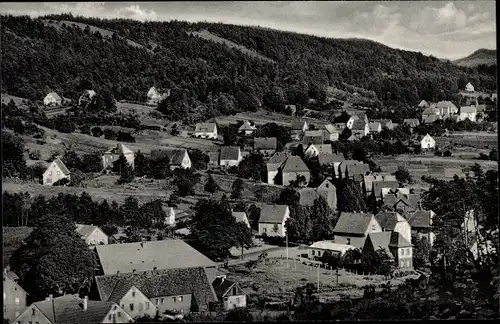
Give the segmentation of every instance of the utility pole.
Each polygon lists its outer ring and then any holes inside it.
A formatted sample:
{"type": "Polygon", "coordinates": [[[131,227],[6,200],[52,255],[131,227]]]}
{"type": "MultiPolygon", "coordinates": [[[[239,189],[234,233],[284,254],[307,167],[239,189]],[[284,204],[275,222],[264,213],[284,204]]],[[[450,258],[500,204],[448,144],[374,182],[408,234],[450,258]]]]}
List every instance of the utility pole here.
{"type": "Polygon", "coordinates": [[[317,289],[319,294],[319,288],[320,290],[319,285],[319,278],[320,270],[320,266],[318,263],[317,270],[317,289]]]}
{"type": "Polygon", "coordinates": [[[338,266],[337,265],[336,272],[336,286],[338,286],[339,274],[338,270],[338,266]]]}
{"type": "Polygon", "coordinates": [[[286,233],[286,252],[287,262],[289,257],[288,248],[288,233],[286,233]]]}

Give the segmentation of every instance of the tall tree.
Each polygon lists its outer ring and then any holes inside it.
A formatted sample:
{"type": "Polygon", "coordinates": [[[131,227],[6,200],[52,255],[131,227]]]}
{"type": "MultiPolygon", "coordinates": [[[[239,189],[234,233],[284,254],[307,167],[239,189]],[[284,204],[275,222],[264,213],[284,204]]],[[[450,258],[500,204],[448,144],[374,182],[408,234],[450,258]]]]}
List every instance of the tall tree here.
{"type": "Polygon", "coordinates": [[[205,186],[204,188],[206,192],[211,193],[213,193],[212,194],[221,189],[220,188],[218,184],[217,184],[211,174],[210,173],[206,181],[205,186]]]}
{"type": "Polygon", "coordinates": [[[241,198],[243,190],[243,182],[242,180],[238,178],[233,182],[232,187],[231,198],[233,199],[237,199],[241,198]]]}
{"type": "Polygon", "coordinates": [[[366,210],[366,206],[361,188],[357,183],[350,179],[343,179],[340,183],[340,189],[336,192],[339,192],[338,199],[338,210],[342,212],[362,212],[366,210]]]}
{"type": "Polygon", "coordinates": [[[289,240],[294,241],[298,241],[308,243],[311,239],[313,231],[313,222],[311,219],[309,210],[305,207],[298,205],[290,208],[290,216],[287,220],[285,226],[288,234],[289,240]]]}
{"type": "Polygon", "coordinates": [[[327,238],[333,231],[334,226],[335,222],[332,211],[329,206],[327,200],[322,196],[318,197],[320,198],[315,199],[312,209],[311,216],[313,224],[313,230],[312,239],[316,241],[323,240],[327,238]]]}

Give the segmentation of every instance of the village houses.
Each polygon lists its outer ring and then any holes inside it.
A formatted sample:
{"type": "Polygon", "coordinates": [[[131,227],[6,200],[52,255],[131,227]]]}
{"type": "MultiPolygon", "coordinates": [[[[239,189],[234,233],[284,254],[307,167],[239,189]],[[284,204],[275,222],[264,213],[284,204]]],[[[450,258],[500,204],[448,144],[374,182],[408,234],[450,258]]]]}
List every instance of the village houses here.
{"type": "Polygon", "coordinates": [[[323,144],[324,142],[324,135],[325,137],[324,131],[320,130],[307,130],[309,131],[305,131],[302,141],[303,145],[316,144],[323,144]]]}
{"type": "Polygon", "coordinates": [[[242,222],[250,228],[251,226],[248,219],[246,212],[238,212],[232,211],[232,216],[235,218],[236,222],[242,222]]]}
{"type": "Polygon", "coordinates": [[[43,174],[43,185],[52,185],[57,182],[63,179],[71,180],[71,173],[62,161],[58,158],[51,162],[43,174]]]}
{"type": "Polygon", "coordinates": [[[369,122],[367,115],[363,113],[359,113],[361,114],[355,114],[351,116],[350,117],[346,124],[346,127],[352,130],[352,128],[356,120],[360,120],[361,121],[365,124],[368,124],[369,122]]]}
{"type": "Polygon", "coordinates": [[[474,92],[474,87],[469,81],[465,87],[465,91],[470,92],[474,92]]]}
{"type": "Polygon", "coordinates": [[[55,92],[49,92],[43,100],[44,105],[46,106],[53,107],[61,106],[63,101],[61,97],[55,92]]]}
{"type": "Polygon", "coordinates": [[[392,231],[393,232],[398,232],[406,240],[411,243],[412,237],[411,227],[408,220],[398,213],[393,211],[382,211],[375,215],[376,219],[382,228],[384,232],[392,231]]]}
{"type": "Polygon", "coordinates": [[[246,136],[251,136],[256,130],[257,129],[255,125],[251,124],[250,121],[244,121],[242,125],[239,128],[237,132],[246,136]]]}
{"type": "Polygon", "coordinates": [[[276,152],[269,160],[266,164],[267,174],[267,183],[270,184],[276,184],[280,182],[278,175],[280,171],[280,169],[285,161],[287,160],[288,154],[284,152],[276,152]]]}
{"type": "Polygon", "coordinates": [[[76,224],[76,231],[81,237],[87,245],[91,246],[108,244],[109,237],[99,227],[91,225],[80,224],[76,224]]]}
{"type": "Polygon", "coordinates": [[[103,154],[102,159],[103,169],[107,169],[112,167],[114,162],[118,160],[120,156],[124,156],[128,164],[133,168],[135,159],[135,154],[130,148],[119,142],[116,146],[110,149],[103,154]]]}
{"type": "Polygon", "coordinates": [[[194,136],[198,138],[213,139],[217,139],[218,135],[217,130],[217,125],[214,123],[197,123],[195,127],[194,134],[194,136]]]}
{"type": "Polygon", "coordinates": [[[274,137],[266,138],[258,137],[254,138],[254,151],[255,151],[259,152],[265,156],[269,156],[275,153],[277,149],[277,139],[274,137]]]}
{"type": "Polygon", "coordinates": [[[464,121],[462,120],[468,119],[473,122],[476,122],[477,110],[476,106],[462,106],[460,109],[460,114],[458,118],[459,121],[464,121]]]}
{"type": "Polygon", "coordinates": [[[382,130],[382,124],[379,122],[374,121],[369,123],[369,132],[372,133],[380,133],[382,130]]]}
{"type": "Polygon", "coordinates": [[[339,140],[339,137],[342,132],[343,128],[339,128],[332,124],[328,124],[326,125],[325,126],[325,140],[328,140],[332,142],[339,140]]]}
{"type": "Polygon", "coordinates": [[[314,206],[314,201],[320,197],[323,197],[326,201],[331,210],[336,210],[337,205],[337,201],[336,188],[327,178],[316,188],[303,188],[298,190],[299,196],[300,196],[299,200],[299,204],[303,206],[314,206]]]}
{"type": "Polygon", "coordinates": [[[227,166],[229,167],[234,166],[238,166],[242,159],[242,154],[241,150],[239,146],[223,146],[220,150],[219,166],[227,166]]]}
{"type": "Polygon", "coordinates": [[[353,136],[357,138],[361,138],[369,134],[370,132],[369,123],[366,123],[363,119],[358,119],[353,122],[351,129],[352,136],[353,136]]]}
{"type": "Polygon", "coordinates": [[[15,273],[11,271],[10,272],[8,268],[4,268],[3,277],[3,318],[12,321],[16,318],[22,313],[23,313],[27,306],[27,298],[28,294],[18,283],[19,277],[15,273]]]}
{"type": "Polygon", "coordinates": [[[323,153],[318,155],[318,159],[321,166],[329,166],[333,167],[333,170],[337,170],[334,172],[338,173],[338,168],[341,163],[345,160],[343,153],[323,153]]]}
{"type": "Polygon", "coordinates": [[[87,107],[92,101],[95,96],[96,96],[96,92],[93,90],[85,90],[79,98],[78,101],[78,106],[83,106],[87,107]]]}
{"type": "Polygon", "coordinates": [[[368,197],[372,194],[373,190],[373,182],[378,181],[396,181],[396,180],[395,176],[388,173],[382,173],[378,172],[380,173],[373,173],[368,175],[364,175],[363,178],[363,185],[365,193],[365,196],[368,197]]]}
{"type": "Polygon", "coordinates": [[[178,168],[187,169],[191,168],[192,164],[191,160],[188,153],[186,149],[175,149],[171,149],[151,150],[151,159],[156,160],[165,156],[169,158],[169,166],[170,170],[174,170],[178,168]]]}
{"type": "Polygon", "coordinates": [[[153,86],[148,90],[147,97],[148,101],[146,102],[151,105],[155,105],[159,103],[162,100],[166,98],[170,95],[170,89],[165,92],[166,93],[161,93],[153,86]]]}

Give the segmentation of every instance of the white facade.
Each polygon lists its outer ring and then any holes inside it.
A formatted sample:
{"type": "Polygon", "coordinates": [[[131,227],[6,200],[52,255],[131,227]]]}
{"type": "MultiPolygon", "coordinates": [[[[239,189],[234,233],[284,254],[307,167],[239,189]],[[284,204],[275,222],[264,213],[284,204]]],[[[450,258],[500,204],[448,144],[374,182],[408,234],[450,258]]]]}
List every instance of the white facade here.
{"type": "Polygon", "coordinates": [[[156,314],[157,308],[145,295],[134,286],[132,286],[130,290],[124,295],[120,301],[120,304],[125,311],[133,318],[140,316],[148,315],[153,318],[156,314]]]}
{"type": "Polygon", "coordinates": [[[286,208],[285,216],[282,223],[279,224],[275,223],[263,223],[259,222],[258,225],[258,231],[259,235],[275,236],[284,237],[286,236],[286,229],[285,225],[286,221],[290,216],[290,213],[289,208],[286,208]]]}
{"type": "Polygon", "coordinates": [[[225,160],[221,159],[219,163],[220,166],[230,166],[228,167],[234,166],[238,166],[242,159],[242,154],[240,149],[238,147],[238,156],[237,160],[225,160]]]}
{"type": "Polygon", "coordinates": [[[209,139],[217,139],[218,135],[217,125],[214,125],[213,131],[208,131],[204,130],[194,131],[194,136],[197,137],[209,139]]]}
{"type": "Polygon", "coordinates": [[[304,152],[304,157],[310,158],[315,157],[319,155],[319,151],[318,150],[314,145],[315,144],[311,144],[304,152]]]}
{"type": "Polygon", "coordinates": [[[348,121],[347,120],[346,126],[347,128],[352,129],[352,127],[354,123],[354,122],[357,118],[353,116],[352,115],[348,121]]]}
{"type": "Polygon", "coordinates": [[[346,251],[356,248],[354,246],[345,244],[340,244],[328,241],[319,241],[321,242],[316,242],[310,246],[309,245],[308,252],[308,259],[314,259],[317,257],[321,257],[326,251],[330,251],[334,254],[344,255],[346,251]]]}
{"type": "Polygon", "coordinates": [[[164,222],[167,225],[174,225],[175,223],[175,212],[173,207],[169,207],[165,209],[166,216],[164,222]]]}
{"type": "Polygon", "coordinates": [[[52,92],[48,94],[47,95],[43,101],[45,106],[59,106],[62,104],[62,100],[56,93],[52,92]]]}
{"type": "Polygon", "coordinates": [[[64,173],[55,161],[51,162],[51,163],[43,174],[43,185],[52,185],[56,182],[62,179],[66,178],[70,181],[70,174],[66,175],[64,173]]]}
{"type": "Polygon", "coordinates": [[[394,228],[394,232],[398,232],[404,238],[409,242],[411,243],[411,228],[408,222],[404,219],[402,220],[397,222],[394,228]]]}
{"type": "Polygon", "coordinates": [[[428,134],[421,140],[421,149],[430,149],[435,148],[435,144],[436,144],[435,140],[428,134]]]}
{"type": "Polygon", "coordinates": [[[103,168],[105,169],[113,166],[113,163],[119,159],[122,154],[126,159],[129,165],[133,168],[134,166],[135,157],[135,153],[130,150],[127,147],[125,150],[124,148],[124,153],[114,153],[109,151],[104,153],[102,157],[103,168]]]}
{"type": "Polygon", "coordinates": [[[226,310],[230,310],[239,307],[246,307],[246,295],[236,295],[232,296],[228,296],[224,297],[223,301],[224,309],[226,310]]]}
{"type": "Polygon", "coordinates": [[[275,184],[275,178],[277,175],[279,171],[277,170],[273,171],[267,171],[267,183],[270,184],[275,184]]]}
{"type": "Polygon", "coordinates": [[[470,82],[466,85],[465,90],[469,92],[474,92],[474,88],[472,84],[470,82]]]}
{"type": "Polygon", "coordinates": [[[108,244],[108,236],[100,229],[96,227],[92,233],[85,238],[85,241],[87,245],[91,245],[108,244]]]}

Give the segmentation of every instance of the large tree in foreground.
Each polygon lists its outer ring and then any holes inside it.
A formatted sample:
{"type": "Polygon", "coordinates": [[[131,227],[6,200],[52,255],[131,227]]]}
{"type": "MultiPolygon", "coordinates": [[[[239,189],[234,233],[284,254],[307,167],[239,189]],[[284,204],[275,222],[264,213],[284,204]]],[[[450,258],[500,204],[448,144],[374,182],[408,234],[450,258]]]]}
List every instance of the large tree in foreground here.
{"type": "Polygon", "coordinates": [[[19,276],[23,286],[32,297],[43,298],[48,294],[77,293],[82,289],[89,288],[94,272],[96,261],[93,253],[75,230],[75,223],[69,218],[63,215],[53,214],[46,214],[36,222],[37,226],[19,249],[15,251],[12,258],[12,268],[19,276]]]}
{"type": "Polygon", "coordinates": [[[336,191],[339,192],[338,199],[338,210],[342,212],[364,212],[366,209],[366,205],[361,188],[357,183],[352,180],[348,179],[343,179],[340,184],[340,188],[336,191]]]}

